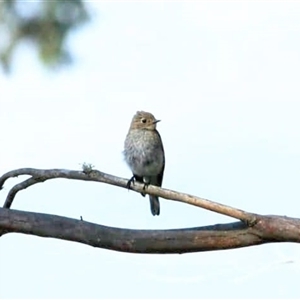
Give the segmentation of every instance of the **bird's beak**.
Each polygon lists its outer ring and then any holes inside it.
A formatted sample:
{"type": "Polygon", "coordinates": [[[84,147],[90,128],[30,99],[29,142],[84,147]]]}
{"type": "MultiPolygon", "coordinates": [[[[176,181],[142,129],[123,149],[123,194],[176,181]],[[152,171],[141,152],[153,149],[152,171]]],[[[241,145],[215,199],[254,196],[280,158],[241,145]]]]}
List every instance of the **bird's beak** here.
{"type": "Polygon", "coordinates": [[[161,121],[162,120],[156,120],[152,122],[154,123],[152,124],[155,124],[161,121]]]}

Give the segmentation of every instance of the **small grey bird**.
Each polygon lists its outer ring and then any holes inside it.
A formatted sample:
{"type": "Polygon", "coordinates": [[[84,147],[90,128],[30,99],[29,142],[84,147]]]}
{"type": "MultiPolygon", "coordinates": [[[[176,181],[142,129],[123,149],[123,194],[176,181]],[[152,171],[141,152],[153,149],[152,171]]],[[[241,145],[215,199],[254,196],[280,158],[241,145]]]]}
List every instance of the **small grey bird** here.
{"type": "MultiPolygon", "coordinates": [[[[154,116],[151,113],[142,111],[137,111],[133,118],[127,135],[125,140],[124,149],[124,157],[134,176],[128,181],[128,187],[135,180],[145,184],[145,186],[150,184],[155,185],[160,187],[162,184],[165,161],[164,151],[162,141],[160,135],[156,129],[156,124],[161,120],[156,120],[154,116]]],[[[159,197],[150,195],[149,194],[151,211],[154,216],[160,213],[159,197]]],[[[141,193],[144,197],[145,194],[141,193]]]]}

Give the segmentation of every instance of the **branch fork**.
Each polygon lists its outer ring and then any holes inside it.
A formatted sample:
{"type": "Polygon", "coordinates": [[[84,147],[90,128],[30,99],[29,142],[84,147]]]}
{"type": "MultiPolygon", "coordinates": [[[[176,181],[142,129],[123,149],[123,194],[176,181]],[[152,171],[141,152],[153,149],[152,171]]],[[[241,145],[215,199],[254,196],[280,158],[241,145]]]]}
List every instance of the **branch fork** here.
{"type": "Polygon", "coordinates": [[[273,242],[300,242],[300,219],[278,216],[265,216],[251,213],[206,199],[151,185],[145,189],[143,184],[136,182],[129,187],[133,191],[157,196],[169,200],[177,201],[195,206],[234,218],[240,220],[238,222],[191,228],[164,230],[135,230],[109,227],[80,220],[46,214],[14,210],[10,209],[17,194],[21,191],[33,185],[47,180],[61,178],[76,180],[100,182],[127,189],[128,179],[118,177],[96,170],[90,165],[84,164],[81,171],[61,169],[42,169],[24,168],[11,171],[6,173],[0,177],[0,191],[8,179],[24,175],[31,177],[13,186],[9,191],[3,206],[0,210],[0,236],[7,233],[16,232],[44,237],[49,237],[78,242],[97,247],[126,252],[137,253],[183,253],[237,248],[273,242]]]}

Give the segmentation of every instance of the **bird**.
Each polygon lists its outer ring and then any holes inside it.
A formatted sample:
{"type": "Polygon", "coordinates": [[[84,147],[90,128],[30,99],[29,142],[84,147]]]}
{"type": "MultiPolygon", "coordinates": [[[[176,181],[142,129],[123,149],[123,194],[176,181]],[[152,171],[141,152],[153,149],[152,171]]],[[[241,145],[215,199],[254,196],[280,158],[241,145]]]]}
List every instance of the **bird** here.
{"type": "MultiPolygon", "coordinates": [[[[156,119],[153,114],[143,111],[137,111],[133,117],[124,144],[124,157],[133,174],[132,178],[128,182],[128,189],[134,180],[141,183],[144,183],[144,188],[150,184],[161,187],[162,185],[165,163],[165,158],[164,149],[161,137],[156,128],[157,123],[161,121],[156,119]]],[[[149,195],[151,212],[153,216],[160,214],[160,205],[158,196],[149,195]]],[[[141,193],[143,197],[146,194],[141,193]]]]}

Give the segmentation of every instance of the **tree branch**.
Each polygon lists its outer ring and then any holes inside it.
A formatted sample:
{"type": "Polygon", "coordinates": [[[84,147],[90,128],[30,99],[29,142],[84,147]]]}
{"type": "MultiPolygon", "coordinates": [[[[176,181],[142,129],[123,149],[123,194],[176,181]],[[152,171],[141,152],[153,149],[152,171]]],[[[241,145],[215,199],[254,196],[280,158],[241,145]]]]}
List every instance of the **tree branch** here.
{"type": "Polygon", "coordinates": [[[7,196],[6,200],[3,207],[6,208],[10,208],[13,201],[17,193],[18,192],[26,188],[39,182],[41,182],[41,180],[37,180],[36,178],[32,177],[20,183],[15,185],[9,192],[7,196]]]}
{"type": "Polygon", "coordinates": [[[300,242],[300,220],[281,216],[259,216],[257,224],[252,227],[247,227],[244,223],[240,222],[193,228],[166,230],[134,230],[109,227],[79,220],[46,214],[13,210],[0,208],[0,228],[3,234],[9,232],[15,232],[43,237],[49,237],[78,242],[96,247],[125,252],[136,253],[184,253],[237,248],[273,242],[300,242]]]}
{"type": "Polygon", "coordinates": [[[278,216],[264,216],[247,212],[201,198],[149,185],[145,191],[143,184],[136,183],[130,188],[138,193],[143,192],[164,198],[178,201],[196,206],[239,219],[243,221],[232,223],[193,228],[166,230],[136,230],[108,227],[80,220],[46,214],[20,211],[8,209],[11,205],[17,193],[30,186],[50,179],[61,178],[80,180],[101,182],[125,188],[127,187],[127,179],[117,177],[95,170],[88,166],[84,166],[83,171],[78,171],[59,169],[46,170],[27,168],[15,170],[7,173],[0,177],[0,190],[9,178],[28,174],[29,178],[17,184],[9,191],[3,208],[0,208],[0,236],[7,233],[15,232],[44,237],[49,237],[82,243],[96,247],[132,253],[182,253],[236,248],[275,242],[300,242],[300,219],[278,216]]]}
{"type": "MultiPolygon", "coordinates": [[[[93,181],[100,182],[124,188],[127,188],[128,179],[118,177],[95,170],[93,170],[88,166],[84,166],[82,171],[59,169],[42,169],[24,168],[11,171],[3,175],[0,179],[0,190],[9,178],[25,175],[31,176],[32,177],[14,186],[9,192],[3,207],[6,208],[10,208],[15,197],[18,192],[34,184],[51,179],[59,178],[63,178],[76,180],[93,181]]],[[[156,195],[165,199],[178,201],[199,207],[221,214],[229,216],[240,220],[249,225],[254,225],[257,221],[257,217],[255,214],[251,213],[202,198],[183,193],[178,192],[150,185],[143,191],[144,185],[136,182],[129,188],[137,192],[143,192],[147,194],[156,195]]]]}

